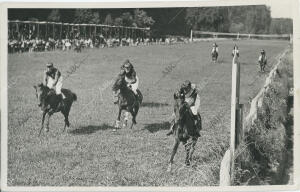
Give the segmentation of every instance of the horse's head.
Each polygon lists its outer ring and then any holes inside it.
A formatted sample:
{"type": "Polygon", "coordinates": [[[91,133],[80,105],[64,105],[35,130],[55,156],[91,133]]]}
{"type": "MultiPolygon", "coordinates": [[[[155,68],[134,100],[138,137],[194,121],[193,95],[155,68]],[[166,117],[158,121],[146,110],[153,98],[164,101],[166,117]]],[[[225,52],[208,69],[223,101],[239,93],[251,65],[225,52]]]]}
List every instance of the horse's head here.
{"type": "Polygon", "coordinates": [[[183,92],[181,91],[176,91],[178,92],[174,93],[174,102],[175,100],[174,106],[174,110],[176,118],[176,122],[181,122],[183,118],[185,113],[188,109],[188,105],[187,107],[185,101],[185,96],[183,92]]]}
{"type": "Polygon", "coordinates": [[[113,91],[121,90],[128,87],[127,86],[124,76],[123,78],[123,76],[119,76],[113,86],[113,91]]]}
{"type": "Polygon", "coordinates": [[[41,83],[36,86],[35,84],[34,88],[36,92],[36,96],[38,100],[38,106],[42,108],[40,109],[44,110],[46,107],[45,100],[47,96],[50,89],[46,86],[45,86],[41,83]]]}

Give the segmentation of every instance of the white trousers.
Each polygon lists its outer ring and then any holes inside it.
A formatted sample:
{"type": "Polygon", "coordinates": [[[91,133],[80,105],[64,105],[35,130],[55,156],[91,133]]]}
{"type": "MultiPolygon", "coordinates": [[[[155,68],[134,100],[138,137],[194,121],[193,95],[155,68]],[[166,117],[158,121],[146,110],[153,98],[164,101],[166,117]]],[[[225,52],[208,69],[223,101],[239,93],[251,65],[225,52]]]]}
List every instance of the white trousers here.
{"type": "MultiPolygon", "coordinates": [[[[137,76],[136,77],[136,82],[132,84],[128,84],[128,87],[130,85],[132,90],[136,95],[137,93],[138,86],[139,84],[139,80],[137,76]]],[[[127,77],[125,77],[125,81],[128,82],[127,79],[127,77]]]]}
{"type": "MultiPolygon", "coordinates": [[[[197,115],[200,114],[200,97],[198,94],[195,102],[195,105],[191,106],[190,108],[193,114],[193,115],[197,115]]],[[[175,119],[176,117],[174,112],[173,111],[171,118],[171,119],[175,119]]],[[[187,100],[186,102],[188,102],[187,100]]]]}
{"type": "Polygon", "coordinates": [[[61,92],[61,91],[63,79],[62,77],[59,78],[57,84],[56,82],[56,86],[54,86],[55,80],[53,78],[49,77],[48,78],[47,83],[47,87],[51,88],[49,89],[54,89],[57,95],[62,93],[61,92]]]}
{"type": "Polygon", "coordinates": [[[201,96],[197,95],[196,100],[194,105],[190,107],[191,111],[192,111],[193,115],[197,115],[199,113],[200,107],[200,97],[201,96]]]}

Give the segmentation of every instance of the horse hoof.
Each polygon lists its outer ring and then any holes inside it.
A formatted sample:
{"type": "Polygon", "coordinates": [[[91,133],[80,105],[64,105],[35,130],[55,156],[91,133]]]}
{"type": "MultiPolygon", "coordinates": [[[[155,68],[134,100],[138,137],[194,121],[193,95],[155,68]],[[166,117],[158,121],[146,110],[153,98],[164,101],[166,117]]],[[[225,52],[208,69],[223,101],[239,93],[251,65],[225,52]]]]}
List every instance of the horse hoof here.
{"type": "Polygon", "coordinates": [[[116,132],[117,130],[118,129],[113,129],[113,132],[116,132]]]}

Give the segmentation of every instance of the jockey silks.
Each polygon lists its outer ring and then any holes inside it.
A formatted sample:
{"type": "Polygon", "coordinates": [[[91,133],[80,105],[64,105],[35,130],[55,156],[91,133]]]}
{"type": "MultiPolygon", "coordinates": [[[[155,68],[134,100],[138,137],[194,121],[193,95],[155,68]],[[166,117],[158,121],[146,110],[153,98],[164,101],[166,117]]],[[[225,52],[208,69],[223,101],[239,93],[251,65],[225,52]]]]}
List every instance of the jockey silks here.
{"type": "Polygon", "coordinates": [[[191,87],[191,91],[185,95],[185,102],[188,103],[188,104],[194,115],[198,115],[196,114],[199,113],[200,105],[200,97],[197,89],[195,84],[192,84],[191,87]]]}

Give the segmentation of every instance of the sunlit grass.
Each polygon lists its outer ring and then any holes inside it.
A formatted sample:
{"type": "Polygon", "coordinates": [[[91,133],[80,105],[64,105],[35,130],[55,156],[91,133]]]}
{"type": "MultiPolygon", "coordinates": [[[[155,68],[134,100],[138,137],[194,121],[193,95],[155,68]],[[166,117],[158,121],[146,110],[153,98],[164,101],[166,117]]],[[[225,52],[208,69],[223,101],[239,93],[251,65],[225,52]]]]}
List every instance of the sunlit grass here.
{"type": "MultiPolygon", "coordinates": [[[[229,145],[231,82],[231,49],[236,42],[228,41],[218,42],[220,50],[220,59],[218,63],[214,64],[210,62],[210,56],[211,42],[205,42],[167,46],[162,45],[143,47],[123,47],[108,49],[85,50],[81,53],[67,52],[31,53],[8,55],[8,71],[9,81],[14,82],[8,91],[9,104],[8,149],[8,185],[13,186],[162,186],[191,186],[218,185],[218,175],[220,162],[223,154],[229,145]],[[186,78],[199,85],[205,81],[207,84],[200,89],[201,99],[201,113],[203,120],[203,129],[202,136],[197,143],[192,166],[188,168],[184,166],[184,149],[181,145],[175,158],[174,170],[170,173],[166,173],[167,165],[174,138],[165,136],[169,127],[168,120],[172,111],[172,102],[173,93],[186,78]],[[50,132],[37,136],[41,121],[41,116],[34,93],[33,85],[41,82],[44,68],[47,61],[52,61],[65,75],[75,63],[80,63],[84,57],[88,57],[64,82],[63,87],[71,89],[78,97],[71,110],[70,117],[71,126],[66,133],[62,133],[64,123],[62,114],[55,114],[50,121],[50,132]],[[117,115],[117,107],[112,104],[112,98],[111,87],[107,85],[116,75],[119,71],[121,63],[127,58],[131,60],[137,71],[140,81],[140,88],[144,95],[144,105],[140,110],[137,119],[138,124],[132,130],[124,129],[113,132],[112,127],[117,115]],[[163,73],[167,66],[177,63],[167,75],[163,73]]],[[[275,55],[279,54],[287,44],[284,40],[279,42],[263,41],[239,41],[241,68],[241,102],[245,102],[258,91],[265,76],[258,73],[257,58],[261,48],[265,49],[271,63],[275,55]]]]}

